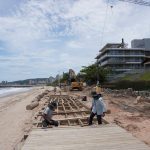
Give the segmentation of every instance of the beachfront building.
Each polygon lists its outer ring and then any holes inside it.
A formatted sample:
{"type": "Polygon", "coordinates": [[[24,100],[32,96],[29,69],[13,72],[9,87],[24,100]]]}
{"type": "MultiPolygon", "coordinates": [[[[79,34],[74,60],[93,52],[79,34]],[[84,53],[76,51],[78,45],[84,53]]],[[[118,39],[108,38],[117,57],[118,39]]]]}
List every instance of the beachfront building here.
{"type": "Polygon", "coordinates": [[[149,51],[150,47],[150,38],[145,38],[143,39],[135,39],[131,41],[131,48],[139,48],[148,49],[149,51]]]}
{"type": "Polygon", "coordinates": [[[131,48],[127,48],[124,43],[123,38],[121,43],[109,43],[104,46],[99,52],[98,56],[96,57],[97,61],[97,63],[101,66],[105,68],[109,68],[119,73],[128,72],[132,70],[143,69],[150,69],[150,64],[148,63],[145,64],[144,62],[147,57],[150,57],[150,46],[148,50],[148,46],[145,50],[145,48],[134,47],[132,44],[133,47],[131,48]]]}

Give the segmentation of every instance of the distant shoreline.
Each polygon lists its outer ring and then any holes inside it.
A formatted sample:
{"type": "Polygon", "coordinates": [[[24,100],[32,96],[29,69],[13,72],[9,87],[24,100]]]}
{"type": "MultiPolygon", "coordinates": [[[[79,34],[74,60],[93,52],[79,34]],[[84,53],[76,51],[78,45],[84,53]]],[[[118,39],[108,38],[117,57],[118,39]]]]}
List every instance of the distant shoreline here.
{"type": "Polygon", "coordinates": [[[0,88],[7,88],[12,87],[17,88],[21,87],[19,88],[30,87],[35,87],[35,85],[0,85],[0,88]]]}

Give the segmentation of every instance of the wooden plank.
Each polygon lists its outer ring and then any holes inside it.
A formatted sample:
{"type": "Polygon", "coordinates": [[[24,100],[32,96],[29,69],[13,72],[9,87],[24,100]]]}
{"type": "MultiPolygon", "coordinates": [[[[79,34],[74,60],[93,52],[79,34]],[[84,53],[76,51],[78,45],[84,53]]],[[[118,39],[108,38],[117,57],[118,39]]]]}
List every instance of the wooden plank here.
{"type": "Polygon", "coordinates": [[[75,150],[79,149],[84,150],[132,150],[149,150],[150,148],[145,144],[134,137],[123,129],[118,126],[114,125],[108,125],[110,126],[105,125],[105,126],[96,127],[72,128],[55,128],[43,130],[41,129],[36,129],[31,132],[24,145],[21,150],[45,150],[49,149],[56,150],[75,150]]]}
{"type": "MultiPolygon", "coordinates": [[[[62,121],[69,121],[67,120],[72,121],[76,121],[80,122],[78,121],[80,118],[81,121],[85,121],[89,119],[89,116],[86,116],[82,117],[76,117],[64,118],[56,119],[56,120],[61,122],[62,121]]],[[[33,121],[32,125],[33,124],[34,125],[38,124],[42,124],[42,122],[40,121],[33,121]]],[[[95,121],[98,119],[96,118],[92,119],[95,121]]],[[[79,124],[82,126],[85,126],[85,124],[81,125],[83,124],[79,124]]],[[[86,126],[87,126],[87,125],[86,124],[86,126]]]]}
{"type": "MultiPolygon", "coordinates": [[[[63,103],[63,99],[61,99],[63,109],[65,113],[65,117],[67,118],[68,116],[66,113],[65,107],[63,103]]],[[[67,121],[69,126],[70,126],[70,121],[69,120],[67,121]]]]}
{"type": "MultiPolygon", "coordinates": [[[[55,113],[54,111],[53,114],[54,115],[59,115],[70,114],[77,113],[75,114],[83,112],[88,113],[89,113],[91,112],[86,110],[74,111],[67,111],[66,109],[66,112],[62,111],[57,111],[57,108],[55,113]]],[[[40,112],[36,115],[38,116],[41,116],[42,112],[40,112]]]]}
{"type": "Polygon", "coordinates": [[[91,112],[87,110],[74,111],[73,110],[71,111],[66,110],[65,112],[63,111],[59,111],[58,113],[56,112],[52,113],[55,115],[58,115],[61,114],[59,115],[64,114],[66,113],[67,114],[80,113],[82,112],[89,113],[91,112]]]}
{"type": "Polygon", "coordinates": [[[76,99],[74,100],[80,103],[80,104],[88,110],[90,110],[90,108],[84,104],[84,103],[76,99]]]}
{"type": "MultiPolygon", "coordinates": [[[[74,103],[74,104],[78,111],[80,111],[80,109],[78,105],[77,104],[76,105],[77,99],[75,103],[75,100],[72,98],[69,99],[74,103]]],[[[85,112],[81,113],[82,117],[87,114],[83,113],[85,112]]],[[[82,106],[84,107],[83,104],[82,106]]]]}
{"type": "MultiPolygon", "coordinates": [[[[80,120],[82,119],[77,119],[79,123],[82,127],[84,126],[82,121],[80,120]]],[[[73,110],[72,106],[70,104],[68,100],[68,106],[69,106],[71,110],[73,110]]],[[[76,117],[77,116],[76,113],[72,114],[76,117]]]]}

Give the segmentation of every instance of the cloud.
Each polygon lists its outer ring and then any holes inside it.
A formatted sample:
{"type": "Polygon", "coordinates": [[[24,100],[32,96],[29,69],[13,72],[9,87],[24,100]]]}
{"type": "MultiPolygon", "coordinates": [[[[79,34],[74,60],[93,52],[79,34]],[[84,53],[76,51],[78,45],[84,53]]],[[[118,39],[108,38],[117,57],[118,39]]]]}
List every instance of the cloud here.
{"type": "Polygon", "coordinates": [[[79,49],[83,48],[82,45],[83,44],[77,41],[69,41],[67,44],[68,47],[71,48],[79,49]]]}
{"type": "MultiPolygon", "coordinates": [[[[9,13],[0,10],[0,51],[5,51],[5,56],[0,53],[0,69],[2,73],[0,80],[11,80],[24,79],[28,77],[46,77],[50,75],[54,75],[58,73],[58,71],[67,71],[67,69],[72,68],[78,71],[83,65],[87,65],[93,61],[100,48],[106,43],[111,42],[121,42],[121,38],[125,38],[125,40],[128,44],[133,38],[139,38],[150,37],[150,22],[149,18],[150,11],[149,7],[140,6],[132,4],[116,1],[113,3],[108,4],[104,1],[96,0],[63,0],[59,1],[53,0],[34,0],[26,1],[16,0],[13,9],[9,9],[9,13]],[[23,73],[28,72],[28,76],[23,73]],[[5,68],[8,69],[6,74],[5,68]],[[113,4],[113,8],[109,7],[113,4]],[[12,79],[12,74],[15,76],[12,79]],[[147,19],[144,19],[146,15],[147,19]]],[[[5,8],[8,8],[9,4],[11,4],[10,0],[5,1],[5,8]]]]}

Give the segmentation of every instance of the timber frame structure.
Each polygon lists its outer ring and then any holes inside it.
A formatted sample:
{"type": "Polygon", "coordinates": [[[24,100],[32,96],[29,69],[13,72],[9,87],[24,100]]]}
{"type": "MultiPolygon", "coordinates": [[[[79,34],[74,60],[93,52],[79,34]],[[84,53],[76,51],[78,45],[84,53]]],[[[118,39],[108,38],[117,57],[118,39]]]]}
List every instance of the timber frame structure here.
{"type": "MultiPolygon", "coordinates": [[[[42,114],[44,110],[48,103],[55,101],[58,103],[57,109],[54,111],[53,115],[53,119],[58,121],[60,122],[60,126],[82,126],[80,127],[86,126],[88,125],[88,121],[90,114],[90,108],[85,105],[81,100],[76,98],[72,96],[64,95],[47,95],[47,99],[39,112],[35,115],[35,119],[33,123],[34,126],[37,127],[42,127],[42,121],[43,119],[42,114]]],[[[108,122],[104,120],[103,119],[103,123],[108,124],[108,122]]],[[[96,120],[95,118],[94,121],[96,120]]]]}

